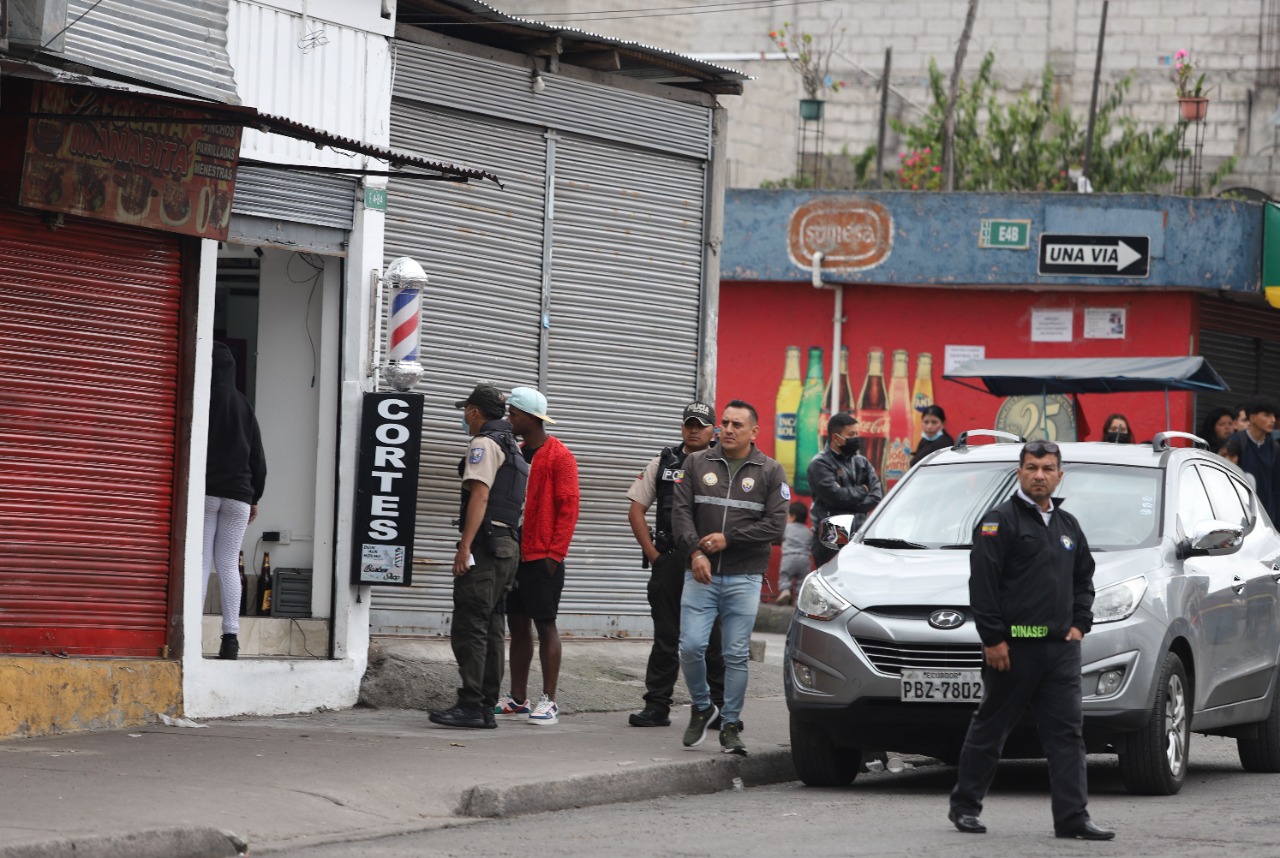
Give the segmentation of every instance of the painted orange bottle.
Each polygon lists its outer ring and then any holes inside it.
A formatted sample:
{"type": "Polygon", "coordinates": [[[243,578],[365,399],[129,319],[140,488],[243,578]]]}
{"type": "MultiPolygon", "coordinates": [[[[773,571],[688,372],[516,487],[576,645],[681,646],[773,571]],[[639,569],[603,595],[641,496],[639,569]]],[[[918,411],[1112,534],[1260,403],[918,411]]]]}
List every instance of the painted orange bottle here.
{"type": "Polygon", "coordinates": [[[886,491],[898,480],[904,476],[910,465],[913,426],[912,411],[912,397],[908,380],[908,351],[896,349],[893,353],[893,361],[889,389],[889,440],[881,475],[886,491]]]}
{"type": "Polygon", "coordinates": [[[912,401],[913,420],[914,426],[912,437],[912,450],[918,449],[923,434],[922,423],[923,415],[920,410],[933,404],[932,363],[931,353],[918,353],[917,367],[913,390],[912,401]]]}

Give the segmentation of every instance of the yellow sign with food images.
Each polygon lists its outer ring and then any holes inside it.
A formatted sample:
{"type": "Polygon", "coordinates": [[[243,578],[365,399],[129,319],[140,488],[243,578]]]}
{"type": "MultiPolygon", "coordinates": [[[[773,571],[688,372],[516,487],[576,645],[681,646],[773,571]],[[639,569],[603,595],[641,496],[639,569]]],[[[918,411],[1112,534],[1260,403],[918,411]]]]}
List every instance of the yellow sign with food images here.
{"type": "Polygon", "coordinates": [[[25,206],[219,240],[227,238],[242,127],[221,121],[206,113],[178,107],[170,103],[91,88],[42,83],[35,86],[19,202],[25,206]]]}

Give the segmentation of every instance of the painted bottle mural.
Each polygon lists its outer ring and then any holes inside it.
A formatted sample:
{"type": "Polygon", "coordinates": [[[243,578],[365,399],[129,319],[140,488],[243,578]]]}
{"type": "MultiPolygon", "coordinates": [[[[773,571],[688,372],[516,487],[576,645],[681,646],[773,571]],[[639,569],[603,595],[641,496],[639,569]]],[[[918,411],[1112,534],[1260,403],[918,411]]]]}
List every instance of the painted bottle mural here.
{"type": "Polygon", "coordinates": [[[827,424],[832,415],[831,406],[832,385],[837,385],[837,412],[853,412],[853,394],[848,369],[848,346],[841,346],[838,368],[834,366],[823,395],[822,408],[819,418],[819,450],[825,446],[827,437],[827,424]]]}
{"type": "Polygon", "coordinates": [[[859,397],[856,417],[864,455],[880,473],[889,433],[889,420],[888,405],[883,375],[883,351],[879,348],[872,348],[868,356],[868,370],[859,397]]]}
{"type": "Polygon", "coordinates": [[[810,461],[820,450],[820,443],[818,427],[824,389],[823,378],[823,350],[819,347],[810,347],[807,370],[800,403],[797,409],[795,487],[800,493],[809,494],[809,487],[807,479],[807,468],[810,461]]]}
{"type": "Polygon", "coordinates": [[[912,450],[917,449],[921,441],[923,431],[922,426],[923,415],[920,410],[933,404],[932,365],[931,353],[918,353],[917,366],[912,397],[912,407],[914,427],[912,437],[912,450]]]}
{"type": "Polygon", "coordinates": [[[904,476],[910,465],[913,426],[912,401],[908,378],[908,351],[894,350],[888,395],[889,405],[889,439],[881,475],[886,490],[904,476]]]}
{"type": "Polygon", "coordinates": [[[774,457],[783,467],[788,483],[795,484],[797,411],[800,403],[803,386],[800,371],[800,346],[789,346],[786,350],[784,373],[777,394],[775,405],[774,457]]]}

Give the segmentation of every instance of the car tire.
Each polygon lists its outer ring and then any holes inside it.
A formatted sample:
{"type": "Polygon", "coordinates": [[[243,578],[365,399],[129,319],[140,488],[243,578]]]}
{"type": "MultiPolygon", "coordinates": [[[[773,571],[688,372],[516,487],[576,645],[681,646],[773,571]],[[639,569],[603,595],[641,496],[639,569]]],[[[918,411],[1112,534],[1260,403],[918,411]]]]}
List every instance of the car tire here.
{"type": "Polygon", "coordinates": [[[837,746],[831,740],[827,731],[818,725],[804,720],[791,713],[790,720],[791,754],[799,779],[808,786],[823,787],[847,786],[856,778],[862,757],[861,750],[837,746]]]}
{"type": "Polygon", "coordinates": [[[1243,768],[1247,771],[1258,773],[1280,773],[1280,686],[1273,690],[1271,705],[1268,716],[1265,720],[1254,725],[1254,735],[1250,737],[1238,737],[1237,742],[1238,755],[1243,768]]]}
{"type": "Polygon", "coordinates": [[[1119,756],[1119,767],[1123,783],[1130,793],[1148,795],[1172,795],[1178,792],[1185,781],[1189,758],[1190,728],[1190,688],[1182,661],[1176,653],[1168,652],[1161,670],[1155,701],[1146,724],[1128,736],[1124,749],[1119,756]]]}

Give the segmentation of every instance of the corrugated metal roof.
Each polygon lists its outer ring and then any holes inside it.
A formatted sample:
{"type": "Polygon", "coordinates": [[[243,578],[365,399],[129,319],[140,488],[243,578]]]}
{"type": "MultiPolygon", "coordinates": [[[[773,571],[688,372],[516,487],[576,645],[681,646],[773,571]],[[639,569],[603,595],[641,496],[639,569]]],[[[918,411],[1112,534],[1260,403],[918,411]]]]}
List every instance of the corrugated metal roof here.
{"type": "MultiPolygon", "coordinates": [[[[614,74],[665,83],[690,86],[728,94],[741,94],[741,83],[753,78],[738,71],[656,47],[518,17],[502,12],[482,0],[399,0],[397,20],[430,28],[433,23],[458,23],[469,15],[479,21],[505,25],[531,33],[559,36],[575,48],[597,49],[600,45],[610,47],[630,61],[614,74]]],[[[463,39],[489,42],[495,41],[468,33],[463,39]]],[[[458,35],[451,27],[448,35],[458,35]]]]}
{"type": "Polygon", "coordinates": [[[67,0],[69,28],[65,32],[65,58],[94,68],[118,74],[133,80],[228,104],[241,104],[227,50],[228,0],[102,0],[95,6],[94,0],[67,0]]]}

